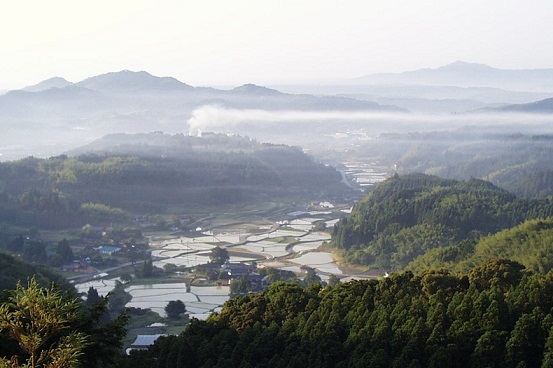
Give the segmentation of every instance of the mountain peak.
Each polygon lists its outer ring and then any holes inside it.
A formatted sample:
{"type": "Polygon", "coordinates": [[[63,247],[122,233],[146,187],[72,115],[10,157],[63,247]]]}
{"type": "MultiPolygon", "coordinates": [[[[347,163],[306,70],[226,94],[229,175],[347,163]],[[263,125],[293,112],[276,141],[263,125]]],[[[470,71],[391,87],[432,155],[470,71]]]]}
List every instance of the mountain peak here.
{"type": "Polygon", "coordinates": [[[193,88],[171,77],[157,77],[145,71],[136,72],[128,70],[123,70],[118,72],[112,72],[85,79],[77,84],[80,86],[95,90],[123,90],[127,91],[132,90],[154,90],[158,91],[163,90],[185,90],[193,88]]]}
{"type": "Polygon", "coordinates": [[[471,63],[459,60],[454,62],[438,68],[435,70],[450,71],[461,71],[465,72],[471,70],[476,70],[489,71],[495,69],[485,64],[471,63]]]}
{"type": "Polygon", "coordinates": [[[63,88],[73,84],[65,79],[61,77],[53,77],[42,81],[37,84],[29,86],[22,88],[23,91],[30,92],[38,92],[50,89],[51,88],[63,88]]]}
{"type": "Polygon", "coordinates": [[[276,90],[261,86],[249,83],[232,89],[233,92],[235,92],[243,94],[273,96],[278,95],[283,93],[276,90]]]}

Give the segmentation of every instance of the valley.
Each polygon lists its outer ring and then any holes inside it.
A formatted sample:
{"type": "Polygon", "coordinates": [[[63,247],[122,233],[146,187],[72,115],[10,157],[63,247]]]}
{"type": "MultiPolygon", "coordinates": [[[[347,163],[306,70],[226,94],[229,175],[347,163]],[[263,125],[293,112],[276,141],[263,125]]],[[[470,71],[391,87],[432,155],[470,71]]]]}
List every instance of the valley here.
{"type": "Polygon", "coordinates": [[[553,5],[553,1],[432,1],[189,1],[161,0],[76,2],[4,1],[0,30],[0,368],[553,368],[553,5]]]}
{"type": "MultiPolygon", "coordinates": [[[[42,286],[53,279],[77,299],[96,348],[112,340],[111,356],[135,367],[170,361],[180,366],[185,356],[204,361],[203,366],[232,366],[236,362],[263,362],[262,366],[444,366],[448,353],[466,367],[489,358],[482,353],[493,336],[496,363],[545,360],[553,349],[547,346],[553,335],[550,328],[553,212],[553,136],[550,91],[536,85],[541,78],[529,78],[524,87],[519,79],[528,72],[501,71],[479,65],[459,62],[439,68],[396,75],[377,75],[337,85],[261,87],[250,83],[230,89],[193,87],[169,77],[160,78],[145,72],[111,72],[73,83],[58,78],[0,96],[2,139],[0,146],[0,244],[3,267],[11,271],[0,278],[7,296],[22,278],[36,274],[42,286]],[[540,332],[532,357],[518,340],[529,317],[540,332]],[[151,350],[133,351],[127,358],[118,355],[140,335],[161,338],[151,350]],[[502,75],[501,83],[465,87],[457,78],[462,71],[471,82],[488,80],[476,74],[502,75]],[[443,81],[455,81],[456,86],[442,86],[443,81]]],[[[95,361],[105,359],[87,351],[86,360],[95,361]]],[[[547,79],[553,76],[547,69],[536,73],[547,79]]]]}

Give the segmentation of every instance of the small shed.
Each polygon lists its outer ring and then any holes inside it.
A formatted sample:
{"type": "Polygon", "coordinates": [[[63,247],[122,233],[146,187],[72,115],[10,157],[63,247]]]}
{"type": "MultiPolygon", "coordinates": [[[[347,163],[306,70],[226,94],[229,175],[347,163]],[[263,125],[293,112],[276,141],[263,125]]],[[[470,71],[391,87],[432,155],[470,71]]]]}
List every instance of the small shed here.
{"type": "Polygon", "coordinates": [[[118,252],[120,251],[120,247],[108,245],[103,245],[97,248],[97,249],[99,253],[104,254],[111,255],[116,252],[118,252]]]}
{"type": "Polygon", "coordinates": [[[149,346],[153,345],[158,338],[162,336],[169,336],[166,334],[155,334],[153,335],[138,335],[135,340],[131,345],[126,351],[127,355],[133,350],[144,350],[148,349],[149,346]]]}

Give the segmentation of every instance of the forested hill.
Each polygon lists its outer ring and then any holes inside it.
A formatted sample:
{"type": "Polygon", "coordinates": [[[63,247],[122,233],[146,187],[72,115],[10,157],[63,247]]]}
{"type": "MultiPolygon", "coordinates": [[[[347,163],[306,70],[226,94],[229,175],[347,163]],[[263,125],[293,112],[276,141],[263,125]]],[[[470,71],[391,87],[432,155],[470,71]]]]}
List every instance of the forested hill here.
{"type": "MultiPolygon", "coordinates": [[[[374,158],[384,165],[397,168],[397,172],[401,174],[420,172],[450,179],[467,180],[474,177],[488,181],[521,197],[528,198],[545,198],[553,194],[553,136],[547,133],[531,133],[531,129],[521,129],[522,126],[501,128],[488,126],[471,126],[452,131],[443,131],[381,134],[369,144],[360,146],[361,154],[374,158]]],[[[550,123],[545,120],[542,124],[549,127],[550,123]]]]}
{"type": "Polygon", "coordinates": [[[0,270],[3,270],[0,274],[0,302],[4,302],[9,290],[14,290],[18,282],[25,284],[27,279],[34,277],[42,286],[47,287],[53,282],[57,283],[61,288],[74,291],[74,287],[64,278],[46,267],[28,264],[5,253],[0,253],[0,270]]]}
{"type": "Polygon", "coordinates": [[[346,260],[388,270],[396,270],[403,269],[414,259],[432,249],[446,247],[468,241],[474,241],[483,235],[494,234],[501,230],[513,227],[528,219],[553,217],[553,203],[550,199],[538,200],[517,199],[514,195],[483,180],[456,181],[423,174],[410,174],[403,176],[395,176],[380,184],[376,189],[357,204],[349,217],[343,219],[335,226],[333,234],[333,244],[344,252],[346,260]]]}
{"type": "Polygon", "coordinates": [[[243,137],[229,137],[225,135],[207,135],[200,137],[152,133],[137,135],[117,135],[108,137],[85,148],[76,156],[61,156],[44,159],[29,158],[12,162],[0,163],[0,221],[15,222],[23,225],[60,226],[82,225],[89,221],[109,223],[131,213],[173,213],[177,211],[240,203],[244,204],[283,199],[298,199],[311,200],[343,193],[347,189],[341,182],[341,176],[335,169],[316,162],[299,148],[280,145],[262,144],[243,137]]]}
{"type": "Polygon", "coordinates": [[[479,266],[466,275],[454,276],[442,271],[415,276],[411,273],[395,274],[377,281],[353,281],[322,289],[315,284],[306,290],[296,285],[277,283],[261,294],[251,294],[230,300],[219,314],[206,321],[194,320],[183,334],[160,339],[147,351],[132,352],[128,366],[136,368],[219,367],[285,367],[290,368],[403,367],[553,367],[553,319],[550,312],[553,305],[553,277],[525,272],[521,265],[511,261],[495,260],[479,266]]]}

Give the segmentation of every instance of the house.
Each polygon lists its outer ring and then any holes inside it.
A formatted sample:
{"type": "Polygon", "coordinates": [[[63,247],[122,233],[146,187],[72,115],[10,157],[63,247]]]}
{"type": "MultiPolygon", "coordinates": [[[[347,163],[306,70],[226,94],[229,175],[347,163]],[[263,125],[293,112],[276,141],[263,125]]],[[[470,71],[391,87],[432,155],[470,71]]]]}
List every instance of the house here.
{"type": "Polygon", "coordinates": [[[68,264],[61,266],[61,271],[64,272],[88,273],[93,273],[97,270],[96,269],[84,261],[78,261],[76,260],[69,264],[68,264]]]}
{"type": "Polygon", "coordinates": [[[217,263],[210,263],[212,262],[209,263],[196,265],[196,270],[201,271],[219,271],[221,270],[221,266],[217,263]]]}
{"type": "Polygon", "coordinates": [[[138,335],[135,340],[131,345],[126,351],[127,355],[129,355],[131,350],[144,350],[148,349],[149,346],[153,345],[158,338],[162,336],[169,336],[166,334],[156,334],[152,335],[138,335]]]}
{"type": "Polygon", "coordinates": [[[95,249],[101,254],[112,255],[113,253],[118,252],[120,251],[120,247],[117,246],[103,245],[95,249]]]}
{"type": "Polygon", "coordinates": [[[263,287],[263,280],[264,278],[259,274],[255,272],[252,272],[246,276],[252,286],[254,291],[261,291],[263,287]]]}
{"type": "Polygon", "coordinates": [[[254,266],[242,263],[233,263],[227,262],[221,266],[221,272],[226,273],[229,277],[231,279],[239,278],[243,276],[246,276],[253,272],[256,268],[254,266]]]}

